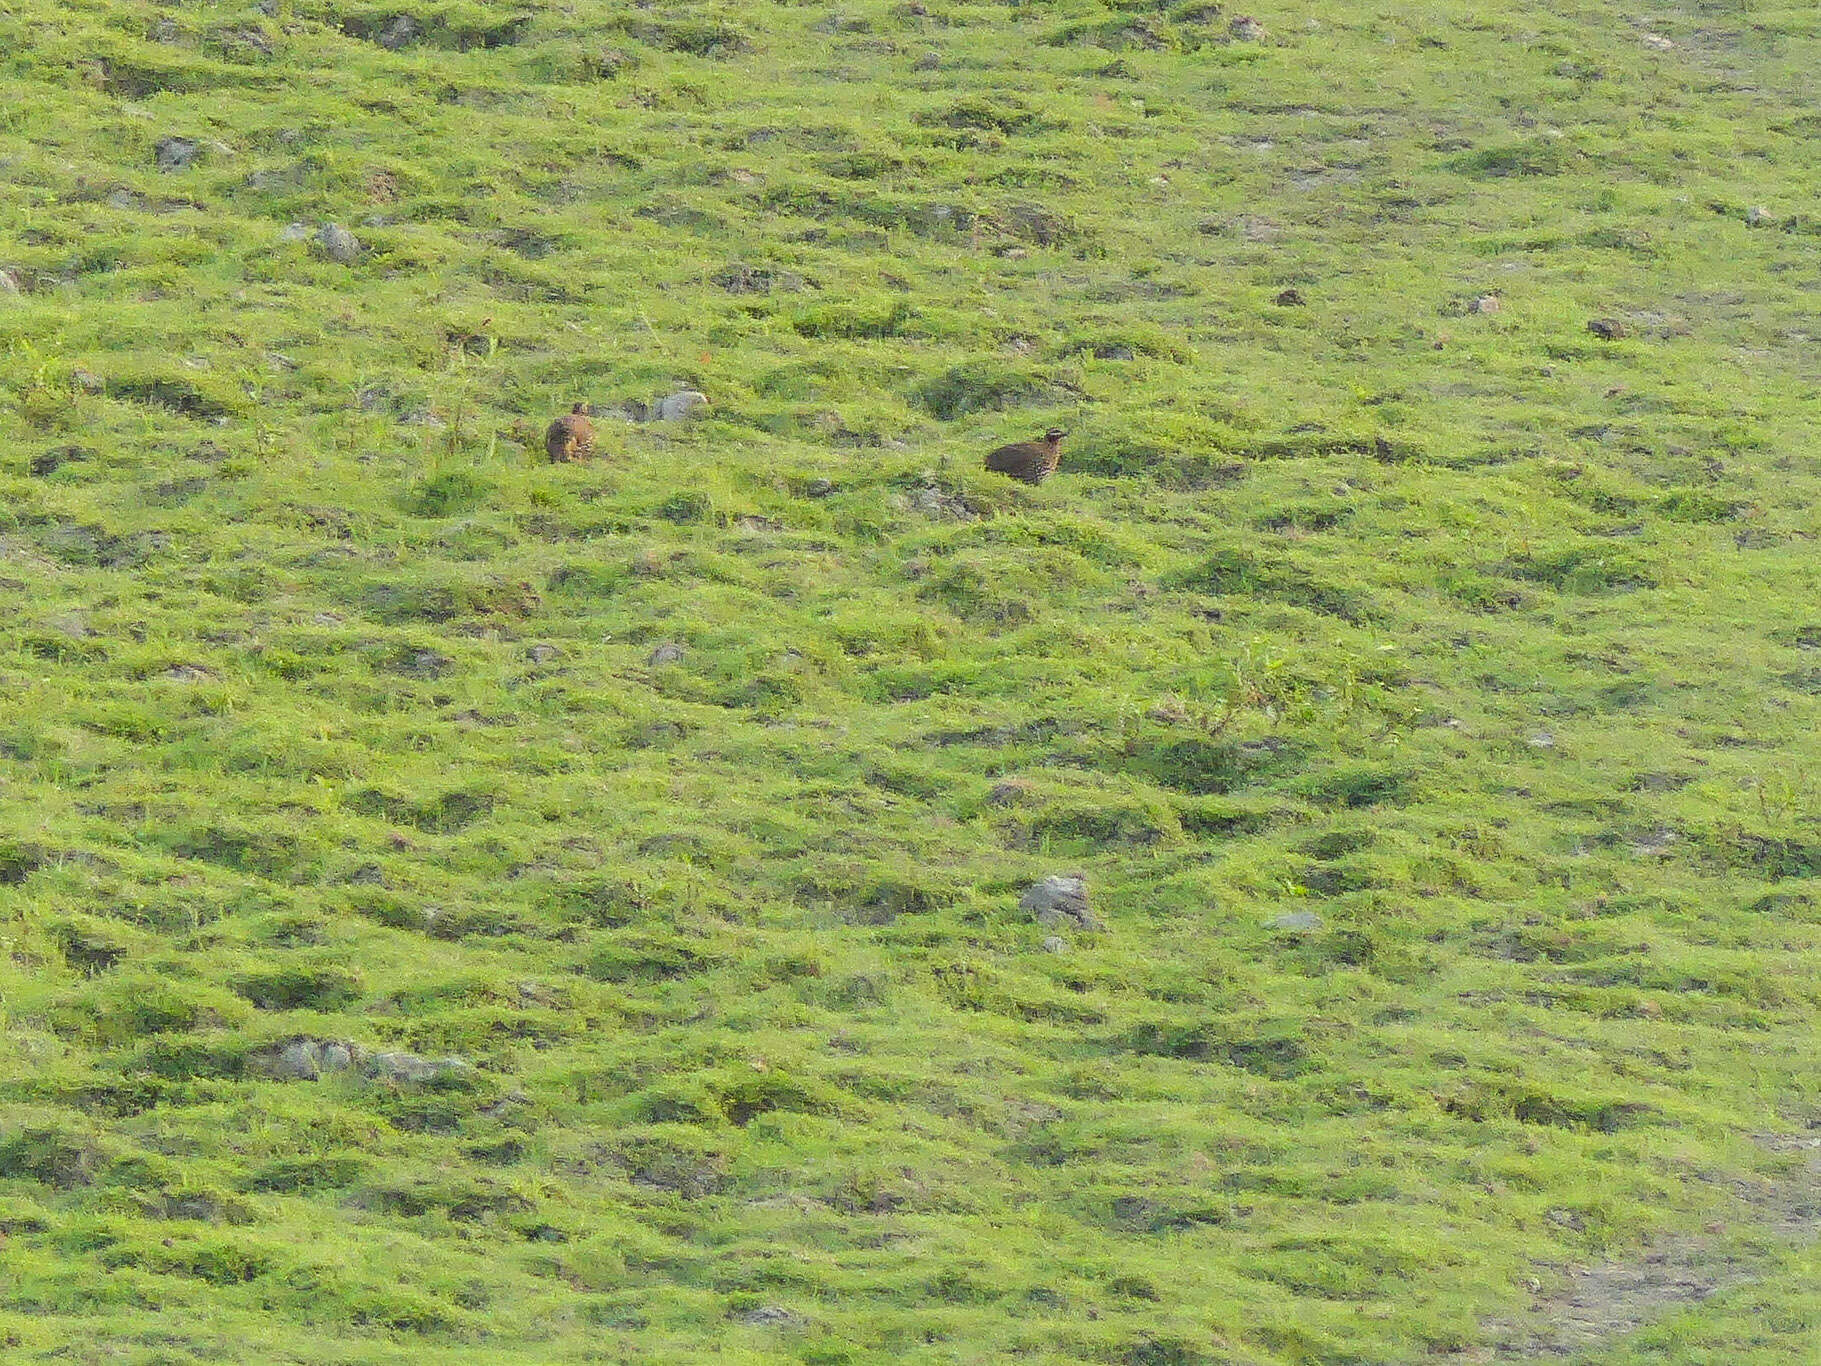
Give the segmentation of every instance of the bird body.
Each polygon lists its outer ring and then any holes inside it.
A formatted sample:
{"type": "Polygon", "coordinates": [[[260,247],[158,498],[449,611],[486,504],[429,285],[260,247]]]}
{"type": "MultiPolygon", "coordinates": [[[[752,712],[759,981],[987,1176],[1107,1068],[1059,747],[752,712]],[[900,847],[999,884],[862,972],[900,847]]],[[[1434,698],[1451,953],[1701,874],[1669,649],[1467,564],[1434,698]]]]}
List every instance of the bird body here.
{"type": "Polygon", "coordinates": [[[591,422],[584,412],[585,404],[575,403],[570,414],[558,417],[550,425],[546,433],[545,441],[548,457],[553,462],[573,461],[587,458],[593,451],[594,430],[591,422]]]}
{"type": "Polygon", "coordinates": [[[1040,441],[1014,443],[997,448],[985,456],[985,467],[1033,485],[1039,484],[1056,470],[1059,462],[1059,443],[1066,434],[1061,428],[1051,428],[1040,441]]]}

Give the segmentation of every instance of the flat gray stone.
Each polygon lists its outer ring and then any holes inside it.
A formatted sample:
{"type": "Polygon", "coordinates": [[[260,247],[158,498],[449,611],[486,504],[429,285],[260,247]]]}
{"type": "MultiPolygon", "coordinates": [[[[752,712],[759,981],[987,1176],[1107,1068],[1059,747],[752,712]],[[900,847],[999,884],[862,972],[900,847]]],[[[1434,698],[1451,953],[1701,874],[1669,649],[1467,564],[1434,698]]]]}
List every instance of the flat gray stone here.
{"type": "Polygon", "coordinates": [[[466,1073],[472,1070],[472,1065],[457,1057],[429,1059],[407,1052],[387,1052],[373,1055],[365,1060],[362,1071],[371,1079],[399,1084],[418,1084],[466,1073]]]}
{"type": "Polygon", "coordinates": [[[654,649],[648,659],[648,665],[654,667],[680,662],[687,655],[684,647],[674,642],[664,642],[654,649]]]}
{"type": "Polygon", "coordinates": [[[1294,932],[1307,932],[1320,928],[1323,923],[1322,917],[1316,913],[1308,911],[1298,911],[1279,915],[1265,922],[1267,928],[1275,930],[1294,932]]]}
{"type": "Polygon", "coordinates": [[[1054,954],[1061,954],[1067,950],[1069,944],[1061,936],[1051,935],[1042,940],[1041,947],[1046,952],[1054,954]]]}

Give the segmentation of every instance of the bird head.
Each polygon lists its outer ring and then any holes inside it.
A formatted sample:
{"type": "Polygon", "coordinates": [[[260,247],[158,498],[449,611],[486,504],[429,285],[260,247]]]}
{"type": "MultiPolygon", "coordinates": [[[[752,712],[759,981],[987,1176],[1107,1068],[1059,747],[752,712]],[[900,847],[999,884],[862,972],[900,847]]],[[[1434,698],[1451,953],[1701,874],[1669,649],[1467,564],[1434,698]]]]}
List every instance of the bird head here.
{"type": "Polygon", "coordinates": [[[1053,445],[1057,443],[1068,434],[1066,431],[1060,428],[1052,427],[1045,434],[1045,441],[1053,445]]]}

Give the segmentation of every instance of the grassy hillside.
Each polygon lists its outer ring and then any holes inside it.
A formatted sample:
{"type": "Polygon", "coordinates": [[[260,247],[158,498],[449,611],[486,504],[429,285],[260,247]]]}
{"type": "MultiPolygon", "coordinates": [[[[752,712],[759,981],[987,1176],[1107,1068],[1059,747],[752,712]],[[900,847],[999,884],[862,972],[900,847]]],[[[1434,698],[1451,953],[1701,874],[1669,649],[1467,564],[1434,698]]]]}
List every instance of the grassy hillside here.
{"type": "Polygon", "coordinates": [[[8,1362],[844,1362],[1397,1363],[1428,1359],[1801,1363],[1817,1338],[1821,984],[1821,361],[1821,14],[1794,3],[1257,8],[1136,0],[712,5],[17,2],[0,20],[0,940],[0,1338],[8,1362]],[[1067,426],[1062,472],[1034,490],[980,470],[985,449],[1067,426]],[[1100,929],[1042,925],[1018,901],[1039,878],[1084,875],[1100,929]],[[597,459],[547,464],[541,429],[575,400],[596,405],[597,459]],[[643,420],[658,399],[694,388],[710,405],[682,420],[643,420]]]}

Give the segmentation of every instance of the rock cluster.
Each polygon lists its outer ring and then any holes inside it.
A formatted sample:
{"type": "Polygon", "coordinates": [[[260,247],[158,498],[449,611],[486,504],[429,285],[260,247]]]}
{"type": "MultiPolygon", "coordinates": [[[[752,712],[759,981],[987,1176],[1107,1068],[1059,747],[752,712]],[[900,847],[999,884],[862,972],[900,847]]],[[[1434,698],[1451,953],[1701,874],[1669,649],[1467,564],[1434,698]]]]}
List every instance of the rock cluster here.
{"type": "Polygon", "coordinates": [[[316,1081],[329,1074],[354,1071],[370,1080],[396,1085],[425,1083],[470,1073],[473,1065],[457,1057],[426,1059],[410,1052],[392,1051],[371,1054],[354,1044],[300,1037],[269,1046],[247,1058],[249,1072],[281,1081],[316,1081]]]}

